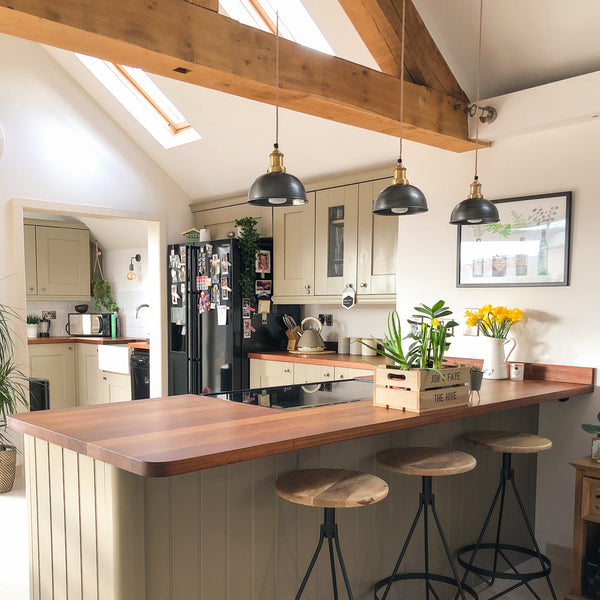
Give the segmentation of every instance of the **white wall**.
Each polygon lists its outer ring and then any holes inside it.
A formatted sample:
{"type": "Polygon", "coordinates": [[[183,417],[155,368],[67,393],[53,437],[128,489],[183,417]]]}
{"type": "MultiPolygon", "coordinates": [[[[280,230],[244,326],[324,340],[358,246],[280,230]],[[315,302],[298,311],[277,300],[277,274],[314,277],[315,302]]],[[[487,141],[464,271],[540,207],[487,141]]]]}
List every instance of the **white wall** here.
{"type": "MultiPolygon", "coordinates": [[[[13,246],[13,238],[22,238],[22,232],[12,231],[11,198],[33,199],[41,204],[47,202],[91,206],[96,211],[126,210],[138,212],[141,219],[145,213],[165,214],[167,240],[179,239],[179,233],[189,227],[193,221],[188,205],[190,200],[176,184],[166,176],[88,95],[36,44],[2,34],[0,41],[0,123],[4,133],[4,148],[0,160],[0,302],[13,306],[25,313],[24,266],[13,246]]],[[[22,324],[22,338],[17,340],[17,357],[22,365],[26,360],[25,328],[22,324]]]]}
{"type": "Polygon", "coordinates": [[[149,328],[151,313],[147,308],[141,308],[136,319],[136,308],[141,304],[149,302],[146,284],[148,265],[148,255],[147,248],[133,248],[129,249],[109,250],[104,251],[104,274],[110,283],[115,301],[119,307],[119,317],[121,321],[121,335],[131,337],[138,337],[147,338],[150,332],[149,328]],[[131,257],[137,254],[141,254],[142,260],[138,263],[133,261],[136,278],[132,280],[127,279],[128,269],[131,257]]]}
{"type": "MultiPolygon", "coordinates": [[[[414,161],[412,151],[406,155],[410,182],[422,189],[428,199],[429,213],[400,219],[398,269],[398,310],[406,317],[416,303],[445,299],[456,315],[462,317],[466,307],[474,307],[489,303],[522,308],[528,317],[527,322],[512,329],[518,346],[511,359],[600,368],[598,345],[600,330],[597,314],[600,284],[598,224],[600,220],[600,187],[597,162],[600,151],[600,123],[591,120],[586,123],[498,142],[490,149],[479,152],[479,172],[485,198],[494,199],[573,190],[571,269],[571,283],[569,287],[479,289],[457,288],[455,284],[457,235],[455,227],[448,225],[450,212],[455,204],[466,197],[473,174],[473,155],[426,156],[430,153],[425,148],[414,161]]],[[[538,467],[537,504],[537,531],[541,544],[551,543],[567,547],[572,547],[574,471],[567,462],[590,453],[590,437],[580,429],[581,422],[593,422],[600,408],[600,393],[575,398],[566,403],[553,402],[540,407],[540,433],[553,439],[553,449],[539,456],[538,467]]],[[[458,336],[452,345],[448,355],[470,357],[481,356],[480,338],[458,336]]]]}

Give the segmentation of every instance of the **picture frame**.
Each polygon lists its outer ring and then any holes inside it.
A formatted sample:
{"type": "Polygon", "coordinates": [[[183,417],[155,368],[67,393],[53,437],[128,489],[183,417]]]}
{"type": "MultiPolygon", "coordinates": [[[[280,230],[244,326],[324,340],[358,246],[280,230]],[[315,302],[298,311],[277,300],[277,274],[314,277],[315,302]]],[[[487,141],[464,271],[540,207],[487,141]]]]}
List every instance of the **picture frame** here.
{"type": "Polygon", "coordinates": [[[255,265],[255,273],[271,273],[271,250],[259,250],[256,258],[255,265]]]}
{"type": "Polygon", "coordinates": [[[524,287],[569,286],[572,192],[562,192],[493,200],[499,211],[500,219],[498,223],[460,225],[457,229],[457,287],[524,287]]]}

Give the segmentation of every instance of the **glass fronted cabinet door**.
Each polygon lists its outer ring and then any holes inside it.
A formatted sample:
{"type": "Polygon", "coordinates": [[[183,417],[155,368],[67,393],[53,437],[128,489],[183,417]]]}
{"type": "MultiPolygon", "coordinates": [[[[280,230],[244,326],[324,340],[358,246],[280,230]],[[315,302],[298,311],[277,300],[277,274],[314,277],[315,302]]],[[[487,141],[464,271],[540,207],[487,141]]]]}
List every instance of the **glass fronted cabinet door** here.
{"type": "Polygon", "coordinates": [[[315,295],[340,295],[349,283],[356,290],[357,248],[358,210],[358,184],[318,191],[316,195],[315,234],[315,295]]]}

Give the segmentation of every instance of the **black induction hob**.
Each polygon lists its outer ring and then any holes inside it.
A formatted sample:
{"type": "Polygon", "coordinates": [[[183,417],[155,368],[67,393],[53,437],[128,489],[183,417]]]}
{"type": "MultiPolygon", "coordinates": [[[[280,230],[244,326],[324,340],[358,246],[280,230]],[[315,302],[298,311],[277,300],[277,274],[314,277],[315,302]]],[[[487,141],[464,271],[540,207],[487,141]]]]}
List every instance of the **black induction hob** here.
{"type": "Polygon", "coordinates": [[[253,404],[269,408],[288,410],[300,409],[341,403],[345,403],[373,398],[373,380],[352,379],[339,381],[314,383],[298,385],[282,386],[225,392],[203,395],[248,404],[253,404]]]}

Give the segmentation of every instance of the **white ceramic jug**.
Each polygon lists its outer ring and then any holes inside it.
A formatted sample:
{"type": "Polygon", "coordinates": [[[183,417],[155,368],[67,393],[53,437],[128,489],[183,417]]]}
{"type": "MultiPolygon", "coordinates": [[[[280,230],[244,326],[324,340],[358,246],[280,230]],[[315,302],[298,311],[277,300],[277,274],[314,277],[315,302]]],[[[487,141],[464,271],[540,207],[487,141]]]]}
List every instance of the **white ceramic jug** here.
{"type": "Polygon", "coordinates": [[[501,338],[485,337],[487,348],[482,369],[484,374],[483,377],[486,379],[508,379],[508,372],[506,362],[516,346],[516,341],[512,338],[501,338]],[[505,356],[505,345],[512,341],[512,347],[505,356]]]}

